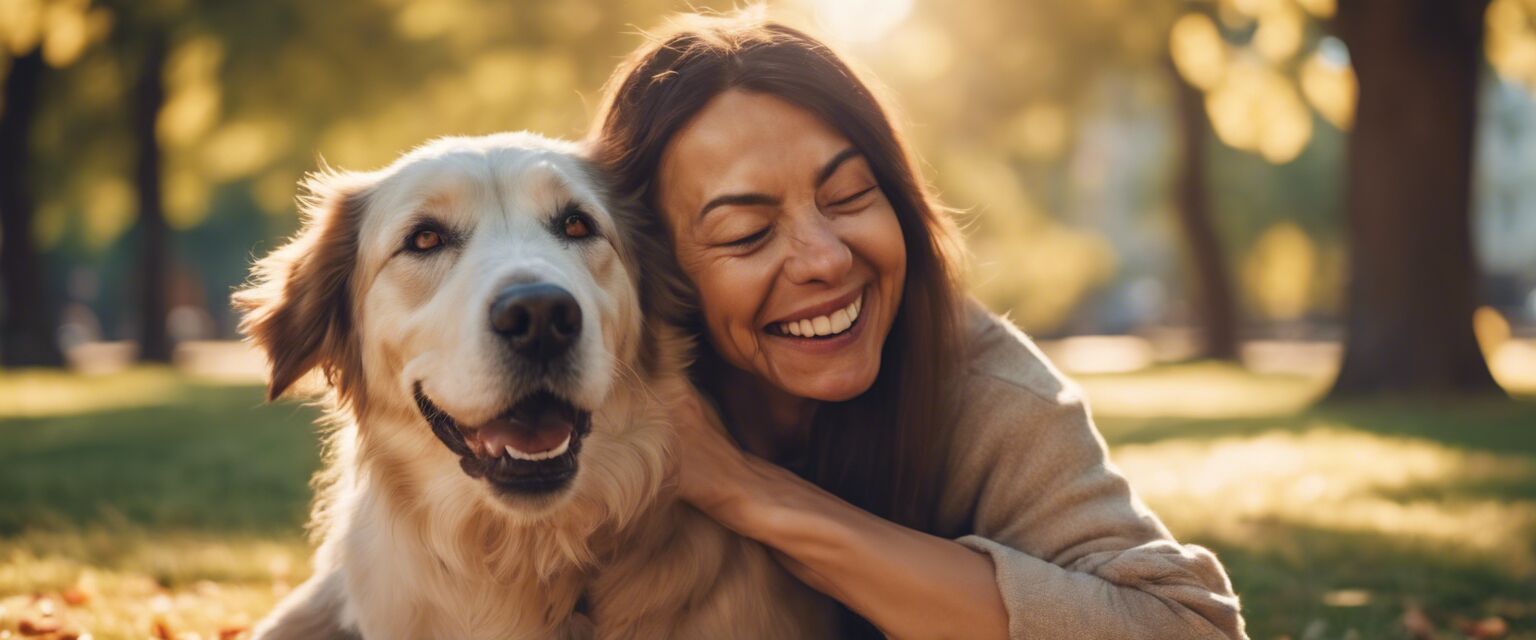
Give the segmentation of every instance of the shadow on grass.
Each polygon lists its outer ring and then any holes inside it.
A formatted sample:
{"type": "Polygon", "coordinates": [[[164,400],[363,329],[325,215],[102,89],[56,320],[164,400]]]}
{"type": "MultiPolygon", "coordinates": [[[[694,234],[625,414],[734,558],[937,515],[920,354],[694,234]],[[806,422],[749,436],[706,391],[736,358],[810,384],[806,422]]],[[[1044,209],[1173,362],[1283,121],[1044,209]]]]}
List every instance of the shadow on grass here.
{"type": "Polygon", "coordinates": [[[1420,438],[1463,449],[1508,454],[1536,454],[1536,402],[1520,400],[1431,401],[1410,400],[1326,404],[1285,415],[1238,418],[1165,418],[1104,417],[1097,421],[1111,446],[1152,443],[1170,440],[1206,440],[1235,436],[1251,436],[1269,432],[1300,432],[1322,425],[1334,425],[1384,436],[1420,438]]]}
{"type": "Polygon", "coordinates": [[[1536,631],[1536,582],[1502,570],[1495,558],[1452,550],[1428,554],[1422,547],[1393,535],[1342,532],[1277,521],[1261,523],[1253,541],[1237,544],[1189,539],[1216,550],[1232,577],[1236,591],[1242,596],[1251,638],[1300,637],[1408,638],[1401,624],[1404,610],[1412,606],[1420,607],[1440,629],[1454,629],[1456,622],[1492,616],[1503,617],[1514,630],[1536,631]]]}
{"type": "Polygon", "coordinates": [[[0,419],[0,516],[0,536],[13,536],[27,530],[136,529],[214,533],[298,534],[305,520],[310,494],[308,481],[319,461],[314,409],[293,404],[264,405],[261,388],[250,386],[189,385],[147,406],[100,410],[77,415],[0,419]]]}

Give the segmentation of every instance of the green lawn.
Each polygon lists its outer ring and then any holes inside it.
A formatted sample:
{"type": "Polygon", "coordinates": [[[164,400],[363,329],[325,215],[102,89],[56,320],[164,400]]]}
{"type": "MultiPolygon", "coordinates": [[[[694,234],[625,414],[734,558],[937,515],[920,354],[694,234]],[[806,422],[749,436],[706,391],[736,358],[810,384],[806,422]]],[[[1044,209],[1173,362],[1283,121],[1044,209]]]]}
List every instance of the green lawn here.
{"type": "MultiPolygon", "coordinates": [[[[1116,462],[1180,538],[1214,548],[1230,569],[1254,638],[1409,638],[1403,618],[1428,619],[1444,639],[1464,637],[1463,627],[1495,616],[1509,626],[1507,637],[1536,638],[1536,402],[1442,403],[1423,401],[1308,408],[1324,381],[1303,377],[1260,376],[1217,365],[1185,365],[1132,374],[1081,377],[1116,462]]],[[[312,408],[291,404],[265,406],[257,387],[200,383],[169,370],[141,369],[95,378],[40,373],[0,374],[0,636],[52,608],[55,618],[98,639],[147,637],[156,626],[209,638],[247,626],[306,573],[308,548],[301,532],[309,495],[308,477],[318,460],[312,408]]]]}

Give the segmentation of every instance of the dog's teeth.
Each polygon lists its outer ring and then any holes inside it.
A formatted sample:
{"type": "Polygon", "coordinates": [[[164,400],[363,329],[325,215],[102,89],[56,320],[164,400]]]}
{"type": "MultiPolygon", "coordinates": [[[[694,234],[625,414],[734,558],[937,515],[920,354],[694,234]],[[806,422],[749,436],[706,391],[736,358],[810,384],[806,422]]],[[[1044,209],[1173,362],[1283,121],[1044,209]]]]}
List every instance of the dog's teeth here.
{"type": "Polygon", "coordinates": [[[566,438],[556,447],[546,451],[534,453],[526,453],[516,449],[509,445],[504,446],[506,455],[515,459],[531,461],[538,461],[550,459],[560,456],[568,450],[571,440],[571,435],[567,434],[566,438]]]}

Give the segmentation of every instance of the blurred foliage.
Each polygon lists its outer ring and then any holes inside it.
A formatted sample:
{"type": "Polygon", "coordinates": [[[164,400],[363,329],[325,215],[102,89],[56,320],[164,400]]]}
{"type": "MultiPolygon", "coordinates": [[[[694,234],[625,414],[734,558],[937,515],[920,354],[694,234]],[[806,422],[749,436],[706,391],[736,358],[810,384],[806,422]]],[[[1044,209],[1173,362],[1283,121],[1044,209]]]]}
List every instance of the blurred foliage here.
{"type": "MultiPolygon", "coordinates": [[[[1342,279],[1340,254],[1342,141],[1357,93],[1346,46],[1328,33],[1335,0],[952,0],[780,0],[767,5],[770,15],[822,34],[878,79],[946,202],[960,210],[975,254],[971,280],[976,293],[1035,332],[1110,331],[1188,320],[1170,209],[1173,150],[1170,67],[1202,91],[1212,125],[1210,194],[1247,308],[1258,319],[1284,322],[1336,314],[1342,279]]],[[[11,56],[40,45],[53,73],[33,140],[39,153],[37,241],[50,252],[52,285],[92,312],[106,337],[124,337],[134,204],[125,103],[136,58],[152,33],[169,39],[168,100],[156,128],[165,153],[165,199],[180,268],[175,304],[202,306],[224,336],[232,329],[226,294],[244,275],[250,259],[296,225],[293,194],[300,176],[324,164],[369,169],[434,136],[525,129],[574,138],[583,134],[614,64],[672,12],[731,4],[674,0],[353,0],[232,3],[192,0],[0,0],[0,42],[11,56]]],[[[1487,56],[1500,82],[1536,92],[1536,1],[1532,0],[1495,0],[1488,12],[1487,56]]],[[[1514,171],[1496,172],[1488,191],[1517,179],[1514,171]]],[[[1529,284],[1536,283],[1536,263],[1514,267],[1529,284]]]]}

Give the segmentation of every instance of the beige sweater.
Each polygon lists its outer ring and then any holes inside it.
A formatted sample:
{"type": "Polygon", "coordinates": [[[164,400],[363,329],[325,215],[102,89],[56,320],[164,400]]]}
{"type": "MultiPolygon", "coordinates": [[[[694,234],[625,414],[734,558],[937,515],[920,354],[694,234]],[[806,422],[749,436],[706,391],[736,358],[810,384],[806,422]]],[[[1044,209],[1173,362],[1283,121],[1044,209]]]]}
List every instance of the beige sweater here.
{"type": "Polygon", "coordinates": [[[961,413],[938,517],[939,533],[990,556],[1009,617],[1011,638],[1117,639],[1246,638],[1238,600],[1219,560],[1204,547],[1179,544],[1133,492],[1107,458],[1105,442],[1095,428],[1080,390],[1048,362],[1033,343],[1009,322],[973,305],[968,312],[969,364],[963,382],[961,413]]]}

